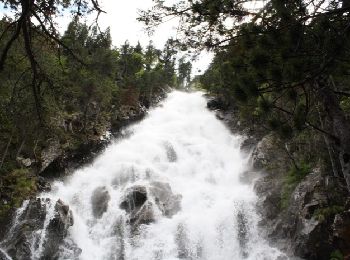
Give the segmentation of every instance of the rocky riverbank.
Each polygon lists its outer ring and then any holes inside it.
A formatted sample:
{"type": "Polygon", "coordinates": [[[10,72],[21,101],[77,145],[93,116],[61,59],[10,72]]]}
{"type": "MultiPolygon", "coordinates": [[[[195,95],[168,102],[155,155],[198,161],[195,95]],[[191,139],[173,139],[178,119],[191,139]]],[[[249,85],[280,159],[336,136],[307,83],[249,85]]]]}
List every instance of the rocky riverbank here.
{"type": "Polygon", "coordinates": [[[332,172],[326,167],[323,158],[316,158],[316,164],[312,167],[305,163],[295,168],[294,162],[303,156],[302,152],[292,148],[298,140],[282,140],[271,132],[252,122],[240,121],[237,108],[224,102],[224,98],[216,97],[210,97],[208,101],[208,108],[215,111],[218,118],[228,126],[232,132],[241,134],[247,137],[240,148],[251,154],[252,171],[245,174],[250,175],[257,171],[261,172],[260,177],[255,180],[255,190],[259,198],[257,207],[261,217],[260,225],[272,244],[288,254],[305,259],[319,260],[340,259],[350,259],[350,198],[343,179],[339,177],[334,177],[332,172]]]}
{"type": "MultiPolygon", "coordinates": [[[[123,128],[140,120],[147,115],[149,107],[156,106],[159,102],[165,98],[169,89],[165,89],[158,93],[154,94],[151,104],[144,104],[138,100],[130,103],[129,101],[114,109],[110,115],[108,120],[100,120],[98,126],[92,126],[88,134],[83,133],[79,134],[74,127],[80,122],[78,117],[70,121],[65,120],[62,127],[64,131],[82,139],[77,145],[68,145],[57,137],[48,139],[40,151],[40,155],[36,158],[25,158],[19,157],[17,160],[20,168],[0,180],[0,240],[5,239],[12,224],[16,209],[21,206],[24,200],[29,200],[29,206],[25,208],[23,216],[26,220],[24,224],[26,230],[17,231],[12,235],[17,236],[15,246],[24,246],[26,240],[23,236],[27,233],[30,234],[35,228],[39,228],[44,224],[39,221],[45,219],[46,209],[42,209],[43,203],[36,199],[37,193],[50,191],[51,187],[51,181],[69,176],[76,169],[92,162],[95,157],[103,151],[110,142],[112,137],[118,137],[123,135],[123,128]],[[39,220],[34,221],[37,215],[39,220]]],[[[57,225],[62,229],[61,221],[67,229],[69,222],[66,217],[62,218],[61,210],[56,206],[55,211],[58,216],[58,220],[57,225]]],[[[59,233],[57,237],[63,237],[59,233]]],[[[22,253],[27,252],[24,248],[22,253]]],[[[65,202],[60,202],[63,206],[65,202]]]]}

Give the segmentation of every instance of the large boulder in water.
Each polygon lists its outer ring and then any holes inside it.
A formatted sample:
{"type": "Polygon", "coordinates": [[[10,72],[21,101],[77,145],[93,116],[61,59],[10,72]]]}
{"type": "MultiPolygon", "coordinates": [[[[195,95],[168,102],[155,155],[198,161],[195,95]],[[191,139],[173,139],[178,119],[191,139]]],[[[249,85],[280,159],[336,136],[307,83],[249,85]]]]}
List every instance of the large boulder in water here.
{"type": "Polygon", "coordinates": [[[126,195],[120,205],[120,207],[129,213],[133,212],[135,210],[139,210],[144,204],[147,200],[148,199],[147,195],[147,191],[146,187],[142,186],[134,186],[132,187],[127,189],[126,191],[126,195]]]}
{"type": "Polygon", "coordinates": [[[50,221],[47,227],[46,232],[45,242],[44,249],[42,254],[42,258],[47,259],[53,259],[53,256],[58,256],[60,246],[63,242],[68,233],[68,228],[74,224],[73,216],[71,211],[68,205],[64,204],[64,201],[58,200],[55,205],[53,218],[50,221]]]}
{"type": "Polygon", "coordinates": [[[162,214],[167,217],[171,217],[178,212],[181,208],[181,195],[174,195],[169,184],[161,182],[152,182],[148,189],[144,186],[139,185],[131,187],[126,190],[126,194],[120,205],[121,208],[125,210],[128,214],[129,218],[129,223],[135,227],[136,227],[142,224],[147,224],[151,223],[155,221],[155,216],[154,207],[157,207],[162,214]]]}
{"type": "Polygon", "coordinates": [[[64,239],[67,236],[68,228],[73,225],[73,218],[72,213],[68,206],[59,200],[55,203],[49,199],[37,198],[25,203],[23,207],[18,211],[11,229],[9,230],[5,240],[1,242],[2,246],[7,253],[14,259],[20,260],[29,259],[34,255],[39,259],[58,259],[58,250],[64,239]]]}
{"type": "Polygon", "coordinates": [[[123,201],[119,206],[126,211],[129,215],[129,223],[136,227],[142,224],[148,224],[154,222],[154,218],[153,205],[149,200],[148,202],[148,196],[146,187],[142,186],[135,186],[127,189],[126,194],[123,201]]]}
{"type": "Polygon", "coordinates": [[[223,97],[219,96],[214,96],[216,97],[212,97],[208,98],[207,104],[207,108],[210,110],[222,110],[224,111],[228,109],[229,105],[229,103],[225,101],[223,97]]]}
{"type": "Polygon", "coordinates": [[[92,210],[92,212],[95,218],[101,218],[103,214],[107,211],[108,207],[108,204],[111,198],[109,193],[106,187],[99,187],[94,190],[94,191],[91,198],[92,210]]]}

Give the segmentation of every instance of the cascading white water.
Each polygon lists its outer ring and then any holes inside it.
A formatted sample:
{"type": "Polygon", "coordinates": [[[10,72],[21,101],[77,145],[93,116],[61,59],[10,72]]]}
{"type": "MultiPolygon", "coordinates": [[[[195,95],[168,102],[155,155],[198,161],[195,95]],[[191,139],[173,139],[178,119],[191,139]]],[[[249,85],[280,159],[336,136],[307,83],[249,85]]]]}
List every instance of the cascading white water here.
{"type": "MultiPolygon", "coordinates": [[[[54,183],[52,192],[41,195],[55,200],[60,199],[69,205],[74,217],[74,225],[70,228],[67,240],[71,241],[82,250],[79,259],[86,260],[102,260],[106,259],[127,260],[164,260],[187,259],[216,260],[237,260],[242,259],[273,260],[285,255],[271,247],[259,234],[257,223],[259,219],[254,208],[256,197],[251,186],[240,181],[240,177],[247,168],[247,156],[241,153],[239,147],[242,138],[232,135],[229,131],[206,107],[206,102],[202,92],[184,93],[175,91],[171,93],[161,106],[151,111],[148,117],[138,124],[127,129],[131,136],[116,141],[108,147],[104,153],[98,157],[92,165],[76,171],[67,181],[54,183]],[[139,225],[136,231],[127,224],[127,212],[119,207],[128,188],[136,185],[148,188],[154,181],[169,184],[173,193],[181,195],[181,209],[171,217],[166,217],[155,207],[155,221],[147,225],[139,225]],[[103,187],[110,197],[107,209],[99,219],[93,215],[91,196],[98,187],[103,187]]],[[[61,248],[61,259],[72,259],[71,251],[67,248],[61,248]]],[[[34,256],[40,259],[40,249],[34,256]]],[[[155,202],[150,193],[148,200],[155,202]]]]}

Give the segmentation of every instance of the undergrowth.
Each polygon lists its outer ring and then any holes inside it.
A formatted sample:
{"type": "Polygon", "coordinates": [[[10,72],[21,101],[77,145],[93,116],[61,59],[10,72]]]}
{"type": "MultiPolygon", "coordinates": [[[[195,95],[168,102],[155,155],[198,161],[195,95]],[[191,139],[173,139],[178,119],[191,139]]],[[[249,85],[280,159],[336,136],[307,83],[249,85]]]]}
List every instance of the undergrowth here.
{"type": "Polygon", "coordinates": [[[286,209],[288,207],[291,194],[292,194],[298,184],[311,172],[311,168],[309,164],[302,162],[299,167],[294,166],[289,170],[284,180],[284,184],[282,190],[281,198],[281,202],[280,206],[282,210],[286,209]]]}

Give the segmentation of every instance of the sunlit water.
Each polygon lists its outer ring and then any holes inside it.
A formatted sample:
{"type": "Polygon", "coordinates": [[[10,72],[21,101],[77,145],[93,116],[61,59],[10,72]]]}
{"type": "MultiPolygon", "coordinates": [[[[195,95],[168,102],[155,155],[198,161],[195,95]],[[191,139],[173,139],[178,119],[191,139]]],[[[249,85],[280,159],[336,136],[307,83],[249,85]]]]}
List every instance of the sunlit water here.
{"type": "MultiPolygon", "coordinates": [[[[54,183],[52,192],[41,195],[55,200],[60,199],[69,205],[74,217],[74,225],[70,228],[68,239],[74,242],[82,251],[79,259],[86,260],[106,259],[127,260],[164,260],[187,259],[216,260],[238,260],[242,259],[275,260],[284,254],[273,248],[261,237],[257,223],[259,219],[254,208],[256,197],[250,184],[242,184],[240,178],[247,168],[247,156],[241,153],[240,148],[241,137],[233,135],[206,107],[206,101],[201,92],[190,93],[172,92],[160,106],[153,110],[145,120],[127,129],[130,135],[120,140],[115,140],[91,166],[77,170],[67,181],[54,183]],[[127,223],[127,213],[119,207],[127,188],[136,185],[148,186],[154,181],[169,183],[173,193],[181,195],[181,210],[171,217],[166,217],[155,209],[155,222],[148,225],[141,225],[136,232],[127,223]],[[105,186],[111,198],[108,204],[108,208],[101,218],[95,218],[92,213],[91,197],[95,189],[105,186]],[[169,146],[171,149],[173,158],[169,158],[169,146]]],[[[61,249],[61,259],[73,259],[70,250],[61,249]]],[[[40,259],[40,247],[32,251],[31,259],[40,259]]],[[[42,241],[46,242],[44,233],[42,241]]]]}

